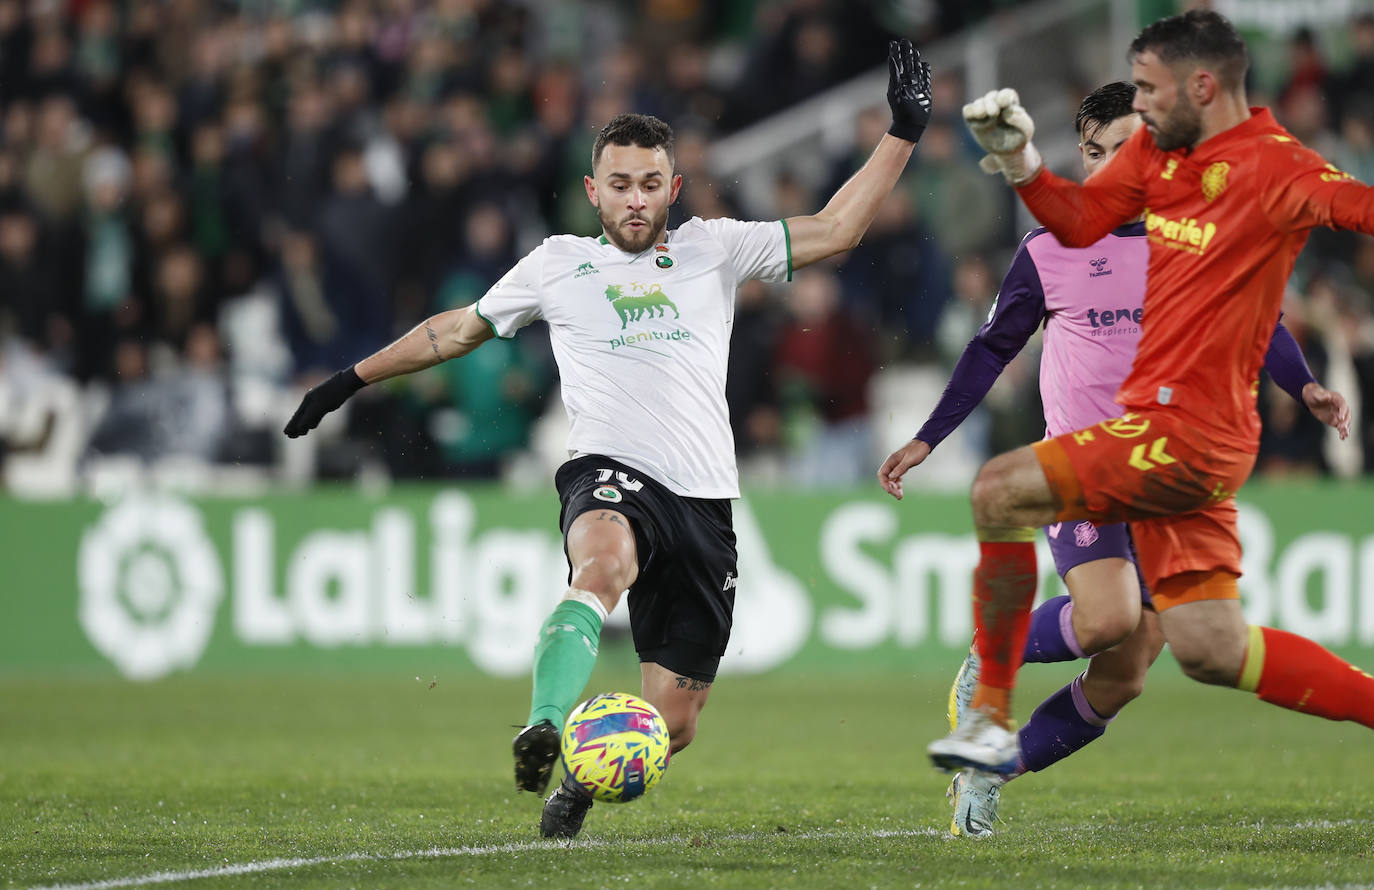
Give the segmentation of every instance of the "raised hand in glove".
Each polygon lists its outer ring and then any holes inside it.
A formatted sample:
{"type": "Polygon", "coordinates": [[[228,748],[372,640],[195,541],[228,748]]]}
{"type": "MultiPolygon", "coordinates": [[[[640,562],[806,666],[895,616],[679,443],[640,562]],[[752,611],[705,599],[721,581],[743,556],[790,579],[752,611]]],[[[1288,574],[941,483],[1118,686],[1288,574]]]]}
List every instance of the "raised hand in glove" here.
{"type": "Polygon", "coordinates": [[[963,116],[975,140],[988,154],[980,160],[980,167],[987,173],[1002,173],[1009,184],[1017,186],[1030,182],[1044,166],[1040,156],[1031,140],[1034,133],[1034,124],[1028,113],[1019,103],[1019,98],[1015,90],[1005,88],[991,92],[963,106],[963,116]]]}
{"type": "Polygon", "coordinates": [[[285,435],[291,438],[297,438],[316,428],[326,414],[338,408],[366,384],[351,366],[337,372],[329,378],[307,391],[297,409],[284,428],[285,435]]]}
{"type": "Polygon", "coordinates": [[[923,61],[908,39],[889,41],[889,80],[887,99],[892,115],[892,123],[888,131],[891,135],[914,143],[918,141],[930,119],[932,109],[929,64],[923,61]]]}

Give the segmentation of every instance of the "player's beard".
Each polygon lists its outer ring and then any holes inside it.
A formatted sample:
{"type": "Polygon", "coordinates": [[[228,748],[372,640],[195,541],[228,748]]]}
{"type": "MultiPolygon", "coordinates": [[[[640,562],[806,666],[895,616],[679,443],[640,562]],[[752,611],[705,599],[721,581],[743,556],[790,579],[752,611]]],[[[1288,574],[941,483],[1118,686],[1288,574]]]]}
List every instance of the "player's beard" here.
{"type": "Polygon", "coordinates": [[[655,244],[664,232],[669,211],[667,205],[657,216],[652,218],[638,214],[626,217],[618,221],[611,217],[604,208],[597,208],[598,217],[608,240],[618,248],[628,253],[640,253],[655,244]],[[626,224],[635,219],[647,221],[647,224],[637,231],[628,228],[626,224]]]}
{"type": "Polygon", "coordinates": [[[1167,152],[1181,148],[1194,146],[1202,135],[1202,122],[1200,112],[1185,95],[1181,95],[1162,123],[1146,119],[1146,123],[1153,125],[1151,135],[1158,149],[1167,152]]]}

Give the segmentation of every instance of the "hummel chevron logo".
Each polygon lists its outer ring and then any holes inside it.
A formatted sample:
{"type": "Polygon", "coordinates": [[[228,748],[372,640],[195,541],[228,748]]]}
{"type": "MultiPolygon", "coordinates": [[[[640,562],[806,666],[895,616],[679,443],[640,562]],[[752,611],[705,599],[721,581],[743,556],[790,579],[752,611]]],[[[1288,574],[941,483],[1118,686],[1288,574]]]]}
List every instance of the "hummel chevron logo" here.
{"type": "Polygon", "coordinates": [[[1148,446],[1148,460],[1146,456],[1147,445],[1142,443],[1134,448],[1128,461],[1131,467],[1144,471],[1154,469],[1156,465],[1164,465],[1176,463],[1176,459],[1165,452],[1168,437],[1160,437],[1148,446]]]}

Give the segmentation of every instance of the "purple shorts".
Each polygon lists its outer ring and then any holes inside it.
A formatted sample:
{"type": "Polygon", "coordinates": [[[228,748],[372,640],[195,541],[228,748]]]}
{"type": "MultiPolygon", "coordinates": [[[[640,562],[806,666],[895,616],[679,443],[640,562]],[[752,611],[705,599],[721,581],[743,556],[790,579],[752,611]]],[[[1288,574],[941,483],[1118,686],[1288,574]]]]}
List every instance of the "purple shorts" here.
{"type": "Polygon", "coordinates": [[[1137,556],[1128,524],[1122,523],[1098,525],[1086,520],[1075,521],[1071,520],[1048,526],[1044,528],[1057,571],[1061,578],[1078,565],[1105,558],[1124,558],[1135,564],[1140,586],[1142,603],[1152,608],[1151,599],[1143,577],[1140,573],[1137,556]]]}

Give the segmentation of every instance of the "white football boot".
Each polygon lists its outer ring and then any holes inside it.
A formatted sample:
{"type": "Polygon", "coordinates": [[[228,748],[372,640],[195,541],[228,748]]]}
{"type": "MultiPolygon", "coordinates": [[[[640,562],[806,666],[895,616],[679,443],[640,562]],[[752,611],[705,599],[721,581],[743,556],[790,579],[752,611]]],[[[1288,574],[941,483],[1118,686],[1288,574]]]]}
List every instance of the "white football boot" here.
{"type": "Polygon", "coordinates": [[[949,832],[956,837],[982,837],[991,834],[996,820],[1000,796],[1000,789],[1008,779],[996,774],[972,769],[965,769],[954,776],[947,793],[953,807],[953,814],[949,832]]]}
{"type": "Polygon", "coordinates": [[[953,732],[964,718],[976,689],[981,667],[981,661],[975,648],[971,647],[956,676],[949,692],[947,708],[947,716],[950,729],[953,732]]]}
{"type": "Polygon", "coordinates": [[[941,769],[952,771],[972,767],[976,769],[1006,775],[1016,771],[1020,755],[1018,733],[995,723],[988,711],[971,707],[959,722],[959,726],[949,735],[930,744],[926,750],[933,763],[941,769]]]}

